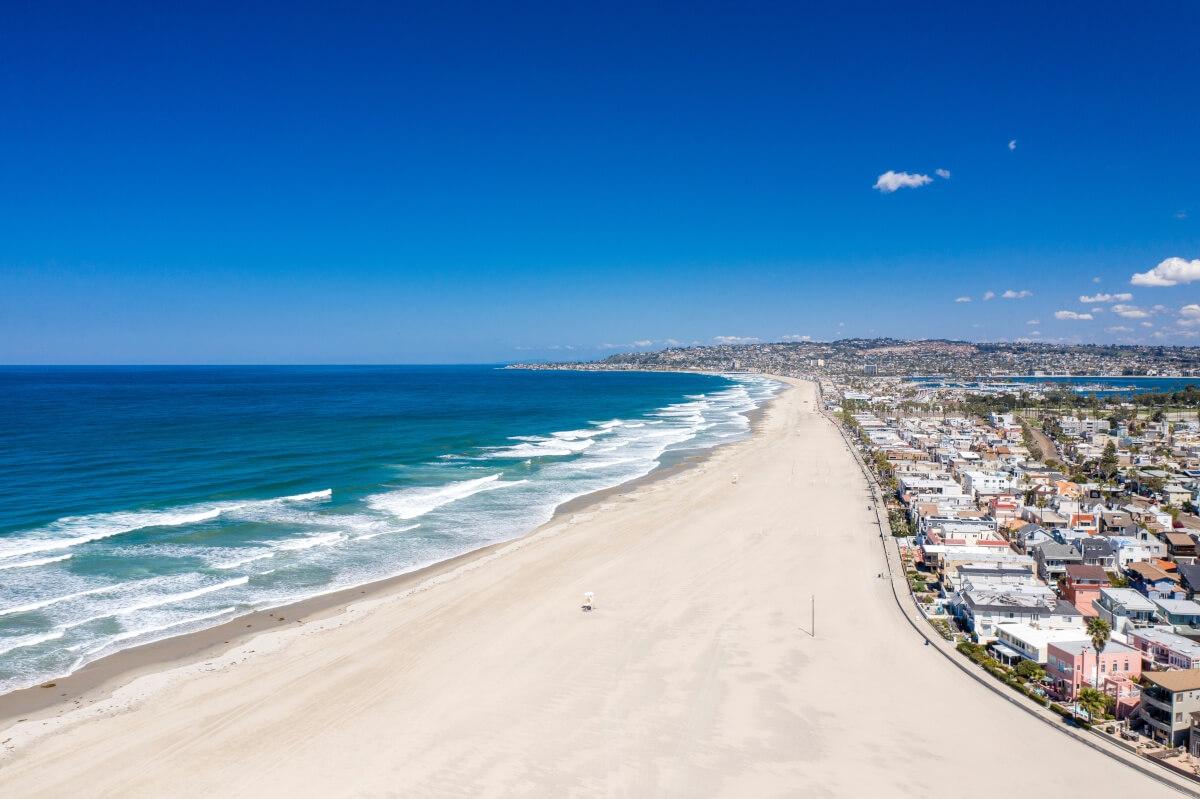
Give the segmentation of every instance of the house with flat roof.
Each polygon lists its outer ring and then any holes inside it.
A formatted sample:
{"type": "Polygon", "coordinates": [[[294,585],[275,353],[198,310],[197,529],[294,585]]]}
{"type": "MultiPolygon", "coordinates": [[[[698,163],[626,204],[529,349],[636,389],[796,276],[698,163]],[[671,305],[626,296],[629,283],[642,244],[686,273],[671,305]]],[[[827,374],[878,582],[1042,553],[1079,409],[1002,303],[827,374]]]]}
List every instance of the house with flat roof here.
{"type": "Polygon", "coordinates": [[[1200,603],[1191,600],[1181,599],[1158,598],[1149,600],[1155,605],[1159,619],[1164,624],[1174,627],[1195,627],[1200,626],[1200,603]]]}
{"type": "Polygon", "coordinates": [[[1121,634],[1129,632],[1131,628],[1151,626],[1157,622],[1157,607],[1141,593],[1129,588],[1115,588],[1108,587],[1100,589],[1098,597],[1093,600],[1093,607],[1099,617],[1108,622],[1113,632],[1121,634]]]}
{"type": "Polygon", "coordinates": [[[1179,635],[1168,629],[1160,627],[1132,628],[1127,635],[1129,645],[1137,649],[1142,653],[1145,669],[1200,669],[1200,643],[1179,635]]]}
{"type": "Polygon", "coordinates": [[[1053,642],[1048,645],[1047,676],[1052,682],[1054,694],[1062,701],[1074,701],[1082,687],[1089,686],[1098,688],[1118,699],[1137,694],[1136,682],[1141,673],[1142,665],[1140,652],[1116,641],[1107,641],[1098,658],[1090,640],[1072,641],[1053,642]]]}
{"type": "Polygon", "coordinates": [[[1012,665],[1023,659],[1031,660],[1040,664],[1047,662],[1049,644],[1068,641],[1088,641],[1086,631],[1073,627],[1064,629],[1043,627],[1025,623],[1007,623],[998,625],[996,639],[990,646],[998,659],[1007,664],[1012,665]]]}
{"type": "Polygon", "coordinates": [[[988,643],[998,638],[998,628],[1003,624],[1022,623],[1057,629],[1083,629],[1083,616],[1073,605],[1057,597],[1051,589],[1042,587],[969,590],[961,592],[954,608],[980,643],[988,643]]]}

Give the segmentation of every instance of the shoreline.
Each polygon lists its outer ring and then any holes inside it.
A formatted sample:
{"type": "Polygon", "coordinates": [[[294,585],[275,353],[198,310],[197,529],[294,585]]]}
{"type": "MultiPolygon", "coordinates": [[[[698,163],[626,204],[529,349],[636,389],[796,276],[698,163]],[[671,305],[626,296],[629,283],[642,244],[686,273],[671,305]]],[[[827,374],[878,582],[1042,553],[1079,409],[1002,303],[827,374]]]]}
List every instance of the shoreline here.
{"type": "Polygon", "coordinates": [[[869,482],[840,432],[821,412],[816,386],[789,379],[791,387],[766,403],[755,435],[709,450],[702,464],[597,505],[596,512],[572,513],[402,593],[361,599],[333,617],[296,626],[289,619],[219,659],[147,675],[94,706],[68,706],[65,716],[11,727],[0,736],[0,782],[12,795],[201,796],[591,796],[894,795],[927,796],[995,769],[995,753],[1019,739],[1029,750],[1055,753],[1006,774],[1007,787],[1028,796],[1060,796],[1064,790],[1101,795],[1142,795],[1148,778],[1085,747],[1059,748],[1060,735],[972,680],[896,618],[895,584],[879,573],[888,570],[869,482]],[[974,745],[946,752],[945,728],[974,745]],[[577,598],[594,589],[597,610],[581,615],[577,598]]]}
{"type": "Polygon", "coordinates": [[[344,616],[356,603],[372,600],[386,600],[418,590],[423,584],[477,563],[511,545],[518,544],[563,521],[566,517],[593,509],[606,502],[624,499],[644,488],[700,466],[720,450],[754,439],[769,406],[793,387],[781,381],[782,388],[762,404],[744,414],[751,426],[745,437],[703,449],[676,451],[684,453],[676,462],[664,465],[660,462],[646,474],[609,487],[574,497],[558,506],[547,521],[512,538],[495,542],[392,576],[239,615],[223,623],[123,649],[105,655],[68,674],[32,686],[0,694],[0,733],[16,723],[38,721],[110,698],[119,689],[144,676],[190,666],[219,657],[267,633],[344,616]]]}

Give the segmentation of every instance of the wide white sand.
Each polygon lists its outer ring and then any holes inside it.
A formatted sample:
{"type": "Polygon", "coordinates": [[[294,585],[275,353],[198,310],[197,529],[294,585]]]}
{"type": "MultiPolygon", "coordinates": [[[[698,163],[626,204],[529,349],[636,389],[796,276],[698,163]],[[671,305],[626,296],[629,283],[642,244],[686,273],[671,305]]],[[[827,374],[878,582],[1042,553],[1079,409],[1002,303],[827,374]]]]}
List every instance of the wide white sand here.
{"type": "Polygon", "coordinates": [[[861,475],[834,428],[815,411],[812,386],[803,384],[776,399],[753,439],[723,449],[703,465],[558,521],[536,534],[415,593],[371,598],[338,618],[261,635],[224,656],[139,680],[107,702],[0,733],[15,749],[0,762],[0,796],[435,796],[810,797],[1011,795],[1024,796],[1158,796],[1166,789],[1023,714],[956,670],[905,623],[880,572],[884,562],[861,475]],[[598,610],[584,615],[578,603],[584,590],[596,591],[598,610]],[[810,595],[817,597],[816,637],[810,637],[810,595]]]}

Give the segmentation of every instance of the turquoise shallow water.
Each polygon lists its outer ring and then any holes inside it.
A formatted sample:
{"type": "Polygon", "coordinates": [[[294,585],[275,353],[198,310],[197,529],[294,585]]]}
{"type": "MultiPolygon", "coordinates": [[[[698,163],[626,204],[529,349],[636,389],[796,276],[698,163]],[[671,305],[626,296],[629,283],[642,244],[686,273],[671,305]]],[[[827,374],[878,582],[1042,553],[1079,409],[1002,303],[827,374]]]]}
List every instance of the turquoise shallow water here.
{"type": "Polygon", "coordinates": [[[735,440],[748,432],[746,414],[780,388],[771,381],[750,377],[652,373],[539,372],[478,367],[175,367],[169,368],[0,368],[0,669],[0,692],[63,674],[112,651],[223,622],[242,613],[401,573],[520,534],[547,520],[561,502],[645,475],[665,458],[735,440]]]}

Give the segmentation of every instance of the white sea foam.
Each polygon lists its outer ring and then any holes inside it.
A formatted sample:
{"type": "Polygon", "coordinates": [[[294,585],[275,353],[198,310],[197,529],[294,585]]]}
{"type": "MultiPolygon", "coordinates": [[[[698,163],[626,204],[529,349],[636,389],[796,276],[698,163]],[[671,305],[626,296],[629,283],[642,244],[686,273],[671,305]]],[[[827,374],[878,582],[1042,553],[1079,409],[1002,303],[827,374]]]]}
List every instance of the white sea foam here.
{"type": "Polygon", "coordinates": [[[33,646],[49,641],[61,638],[64,634],[64,630],[53,630],[46,633],[6,639],[0,639],[0,655],[17,649],[33,646]]]}
{"type": "Polygon", "coordinates": [[[149,511],[122,511],[82,516],[63,517],[25,537],[15,537],[0,547],[0,560],[43,552],[57,551],[116,536],[150,528],[184,526],[210,521],[227,512],[237,512],[241,515],[285,503],[330,499],[332,495],[332,489],[248,502],[232,502],[149,511]]]}
{"type": "Polygon", "coordinates": [[[124,588],[125,584],[118,583],[113,585],[94,588],[45,599],[23,605],[0,609],[0,616],[10,615],[42,609],[53,605],[96,594],[124,588]]]}
{"type": "Polygon", "coordinates": [[[274,557],[275,552],[267,552],[234,560],[213,564],[212,568],[223,570],[227,570],[237,568],[244,565],[261,560],[274,557]]]}
{"type": "Polygon", "coordinates": [[[356,536],[354,540],[369,540],[377,537],[381,535],[411,531],[421,526],[419,523],[402,527],[390,529],[382,530],[378,532],[363,534],[356,536]]]}
{"type": "Polygon", "coordinates": [[[249,577],[240,577],[228,581],[184,592],[162,596],[116,610],[106,615],[115,616],[128,615],[139,611],[184,601],[245,584],[249,581],[249,577]]]}
{"type": "Polygon", "coordinates": [[[201,621],[212,619],[235,612],[236,608],[231,606],[213,612],[191,616],[164,624],[150,627],[127,631],[115,635],[108,639],[108,643],[112,643],[149,635],[201,621]]]}
{"type": "Polygon", "coordinates": [[[507,488],[527,483],[527,480],[507,481],[500,481],[501,474],[497,473],[486,477],[471,480],[459,481],[436,487],[404,489],[367,498],[369,506],[376,510],[385,512],[401,519],[411,519],[416,518],[444,505],[461,500],[478,493],[507,488]]]}
{"type": "Polygon", "coordinates": [[[270,544],[274,549],[282,551],[298,551],[320,546],[327,546],[346,540],[346,536],[340,533],[326,533],[313,535],[302,538],[279,541],[270,544]]]}
{"type": "Polygon", "coordinates": [[[27,568],[50,564],[67,560],[73,557],[70,553],[65,555],[11,563],[0,563],[0,570],[8,569],[27,568]]]}

